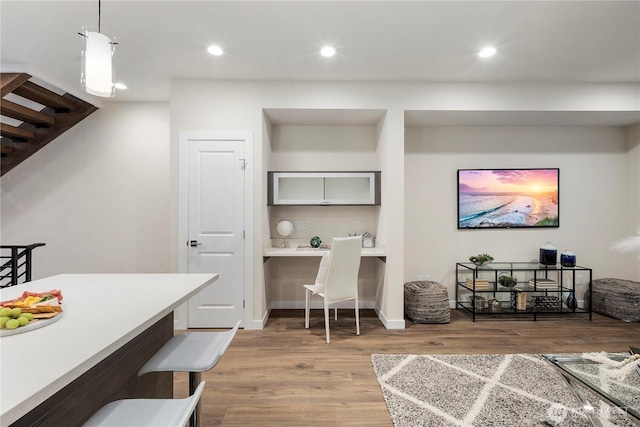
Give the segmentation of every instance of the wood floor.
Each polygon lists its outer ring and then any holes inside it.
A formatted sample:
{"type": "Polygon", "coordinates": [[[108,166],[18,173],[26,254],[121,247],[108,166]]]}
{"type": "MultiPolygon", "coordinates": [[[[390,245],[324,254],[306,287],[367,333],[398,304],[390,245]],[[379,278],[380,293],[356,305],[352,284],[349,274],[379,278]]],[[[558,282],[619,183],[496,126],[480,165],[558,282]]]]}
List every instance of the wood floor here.
{"type": "MultiPolygon", "coordinates": [[[[372,310],[361,310],[361,335],[356,337],[353,310],[339,311],[339,321],[331,323],[331,344],[326,344],[321,310],[312,310],[311,329],[304,329],[304,310],[273,310],[264,330],[240,330],[218,366],[201,376],[207,382],[202,399],[203,426],[393,426],[372,368],[369,356],[373,353],[421,354],[543,353],[597,351],[627,352],[629,345],[640,346],[640,322],[628,323],[595,314],[591,323],[583,317],[546,318],[537,322],[521,320],[483,320],[474,323],[462,313],[452,310],[451,324],[434,325],[406,323],[406,330],[386,330],[372,310]]],[[[184,397],[187,393],[187,373],[175,373],[175,397],[184,397]]]]}

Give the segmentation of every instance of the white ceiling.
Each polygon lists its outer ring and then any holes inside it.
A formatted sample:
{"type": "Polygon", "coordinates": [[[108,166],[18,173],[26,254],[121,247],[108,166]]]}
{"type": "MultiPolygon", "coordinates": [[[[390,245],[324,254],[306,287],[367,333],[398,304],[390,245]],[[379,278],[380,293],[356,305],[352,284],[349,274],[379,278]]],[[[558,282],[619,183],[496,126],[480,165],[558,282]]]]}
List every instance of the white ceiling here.
{"type": "MultiPolygon", "coordinates": [[[[509,1],[224,1],[136,1],[102,0],[102,29],[115,35],[118,43],[115,60],[118,79],[130,88],[118,93],[114,101],[169,100],[170,79],[208,79],[313,81],[558,82],[640,82],[640,1],[509,1]],[[500,50],[495,57],[484,61],[476,56],[478,49],[492,43],[500,50]],[[323,44],[335,44],[339,54],[327,60],[317,53],[323,44]],[[221,57],[210,56],[205,49],[212,43],[220,44],[227,53],[221,57]]],[[[97,25],[98,1],[51,1],[1,0],[0,5],[1,57],[2,71],[25,71],[68,92],[79,94],[80,53],[83,42],[77,31],[84,25],[97,25]]]]}

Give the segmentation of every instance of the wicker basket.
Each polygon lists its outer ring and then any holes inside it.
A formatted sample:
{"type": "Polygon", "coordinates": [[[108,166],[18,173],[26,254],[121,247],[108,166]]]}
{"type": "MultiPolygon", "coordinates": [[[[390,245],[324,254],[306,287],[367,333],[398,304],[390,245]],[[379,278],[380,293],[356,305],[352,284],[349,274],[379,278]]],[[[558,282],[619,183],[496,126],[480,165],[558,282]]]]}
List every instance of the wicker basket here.
{"type": "Polygon", "coordinates": [[[640,322],[640,282],[622,279],[612,278],[594,279],[592,289],[592,304],[593,311],[602,314],[628,322],[640,322]]]}
{"type": "Polygon", "coordinates": [[[431,281],[413,281],[404,284],[404,304],[406,316],[414,323],[450,323],[450,309],[447,289],[442,284],[431,281]]]}

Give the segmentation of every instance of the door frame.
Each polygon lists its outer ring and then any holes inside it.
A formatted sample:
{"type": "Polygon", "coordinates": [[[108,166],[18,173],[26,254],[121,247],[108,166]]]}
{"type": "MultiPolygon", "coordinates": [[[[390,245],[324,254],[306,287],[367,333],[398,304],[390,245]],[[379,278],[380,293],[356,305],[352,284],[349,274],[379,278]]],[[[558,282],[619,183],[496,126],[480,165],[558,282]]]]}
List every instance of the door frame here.
{"type": "MultiPolygon", "coordinates": [[[[249,131],[179,131],[178,177],[178,236],[177,240],[178,266],[178,273],[188,273],[188,183],[188,165],[189,141],[237,141],[244,144],[245,152],[244,201],[244,228],[245,232],[244,241],[244,305],[242,325],[251,325],[253,321],[253,301],[254,297],[253,282],[253,148],[253,132],[249,131]]],[[[188,310],[187,301],[174,311],[174,329],[183,330],[188,328],[188,310]]]]}

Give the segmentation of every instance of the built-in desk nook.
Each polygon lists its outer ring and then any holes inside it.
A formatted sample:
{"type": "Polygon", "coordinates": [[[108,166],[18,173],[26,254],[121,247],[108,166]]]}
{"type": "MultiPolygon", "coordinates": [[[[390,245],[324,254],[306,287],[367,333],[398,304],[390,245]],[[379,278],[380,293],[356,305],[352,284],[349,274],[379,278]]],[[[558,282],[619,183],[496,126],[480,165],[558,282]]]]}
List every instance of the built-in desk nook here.
{"type": "MultiPolygon", "coordinates": [[[[288,247],[277,247],[283,239],[273,239],[264,244],[263,253],[265,280],[265,290],[269,303],[270,309],[300,309],[304,308],[305,295],[303,285],[315,283],[321,257],[329,250],[301,248],[298,246],[308,246],[309,242],[301,239],[292,239],[288,241],[288,247]]],[[[374,248],[361,248],[362,254],[358,280],[360,308],[373,309],[377,307],[376,298],[382,285],[386,260],[386,252],[384,244],[377,242],[374,248]]],[[[312,309],[321,308],[321,301],[312,301],[312,309]]],[[[353,308],[353,301],[344,302],[344,307],[353,308]]],[[[331,240],[326,238],[326,243],[330,244],[331,240]]]]}
{"type": "MultiPolygon", "coordinates": [[[[309,245],[312,238],[318,236],[324,244],[330,244],[333,237],[345,237],[356,234],[375,239],[375,246],[368,240],[363,245],[358,280],[360,309],[375,309],[383,325],[390,328],[404,328],[401,288],[393,289],[402,281],[399,263],[403,254],[396,250],[393,257],[387,257],[387,247],[398,248],[396,236],[401,232],[401,222],[393,222],[395,206],[402,206],[401,188],[394,178],[394,160],[389,156],[395,143],[389,123],[391,116],[386,109],[338,108],[264,108],[263,159],[266,183],[263,218],[268,230],[263,229],[262,267],[264,288],[260,290],[261,323],[265,324],[272,309],[305,309],[305,293],[303,285],[315,283],[323,250],[300,250],[296,244],[309,245]],[[284,220],[295,225],[284,230],[277,229],[284,220]],[[290,244],[288,248],[279,246],[285,236],[290,244]]],[[[321,308],[320,300],[312,300],[312,308],[321,308]]],[[[353,308],[353,302],[344,302],[338,307],[353,308]]]]}
{"type": "MultiPolygon", "coordinates": [[[[263,255],[263,259],[265,262],[272,257],[322,257],[329,249],[322,248],[316,249],[311,249],[307,248],[308,244],[298,240],[288,242],[287,247],[278,247],[283,240],[276,240],[278,239],[267,242],[264,246],[263,255]]],[[[362,248],[362,257],[378,257],[383,263],[386,259],[386,252],[384,247],[381,243],[377,243],[376,247],[370,248],[362,248]]]]}

